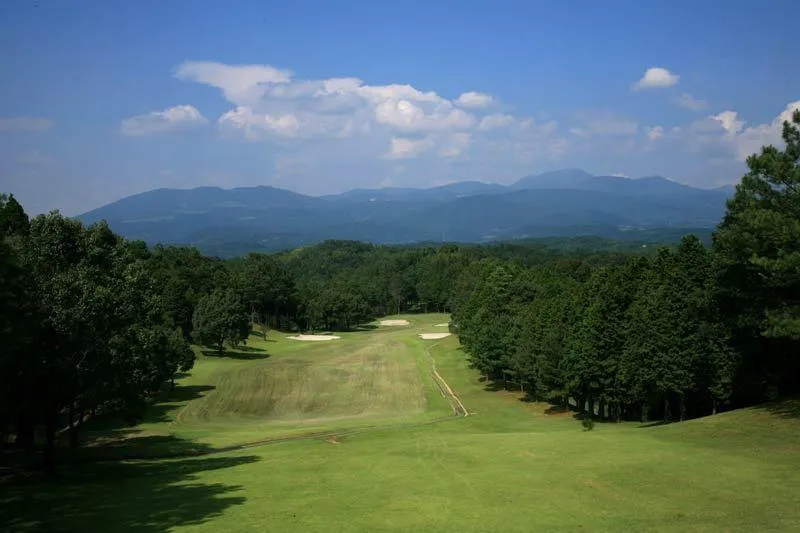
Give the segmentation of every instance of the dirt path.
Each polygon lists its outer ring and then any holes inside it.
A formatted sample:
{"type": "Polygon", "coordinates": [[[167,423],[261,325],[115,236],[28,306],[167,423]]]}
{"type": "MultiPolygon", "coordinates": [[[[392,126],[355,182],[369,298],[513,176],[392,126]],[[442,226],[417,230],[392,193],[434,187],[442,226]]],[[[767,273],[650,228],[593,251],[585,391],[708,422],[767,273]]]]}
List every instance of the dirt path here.
{"type": "Polygon", "coordinates": [[[425,349],[426,353],[431,360],[432,366],[432,375],[438,386],[442,395],[446,398],[453,408],[454,412],[454,416],[469,416],[469,412],[458,397],[452,390],[446,381],[438,372],[436,368],[436,363],[435,359],[431,353],[432,349],[439,344],[438,342],[425,349]]]}

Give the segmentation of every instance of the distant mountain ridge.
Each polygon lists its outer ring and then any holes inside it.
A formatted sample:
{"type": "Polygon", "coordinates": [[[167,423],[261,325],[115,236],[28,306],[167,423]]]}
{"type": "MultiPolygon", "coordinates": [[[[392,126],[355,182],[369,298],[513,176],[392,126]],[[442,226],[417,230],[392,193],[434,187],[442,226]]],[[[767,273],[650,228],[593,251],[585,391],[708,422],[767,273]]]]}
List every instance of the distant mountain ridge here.
{"type": "Polygon", "coordinates": [[[694,188],[658,176],[635,179],[612,176],[595,176],[576,168],[523,177],[509,186],[475,181],[459,182],[426,189],[403,188],[357,189],[334,195],[313,197],[269,186],[234,188],[201,187],[193,189],[159,189],[127,197],[77,217],[86,224],[105,219],[114,230],[129,238],[161,243],[193,245],[208,253],[227,255],[254,250],[274,250],[307,244],[326,239],[350,239],[389,244],[403,244],[428,241],[484,242],[554,236],[582,236],[619,237],[665,227],[673,234],[677,228],[713,228],[724,214],[725,201],[734,192],[729,186],[711,190],[694,188]]]}

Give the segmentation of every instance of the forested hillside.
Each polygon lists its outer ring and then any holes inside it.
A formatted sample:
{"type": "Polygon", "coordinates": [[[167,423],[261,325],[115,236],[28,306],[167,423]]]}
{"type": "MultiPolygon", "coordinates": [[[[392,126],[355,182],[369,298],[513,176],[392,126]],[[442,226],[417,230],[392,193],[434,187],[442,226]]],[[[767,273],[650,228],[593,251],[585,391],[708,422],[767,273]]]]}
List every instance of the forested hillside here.
{"type": "Polygon", "coordinates": [[[188,190],[160,189],[131,196],[77,217],[87,225],[105,219],[113,230],[128,238],[144,240],[148,243],[191,245],[207,254],[229,257],[252,251],[279,251],[331,239],[357,240],[385,244],[436,242],[486,243],[495,241],[555,237],[596,236],[628,241],[670,242],[690,230],[708,234],[723,213],[730,189],[698,189],[658,177],[631,179],[612,176],[593,176],[581,170],[563,170],[524,178],[509,186],[471,182],[456,183],[429,189],[393,188],[348,191],[339,195],[312,197],[272,187],[255,187],[228,189],[205,187],[188,190]]]}
{"type": "Polygon", "coordinates": [[[686,236],[676,248],[638,255],[521,245],[400,247],[378,246],[350,241],[331,241],[274,255],[256,254],[229,260],[206,257],[193,248],[153,246],[119,237],[102,222],[87,227],[53,212],[30,220],[12,195],[0,198],[0,346],[0,444],[13,440],[13,450],[32,450],[42,430],[47,467],[53,469],[57,434],[66,429],[75,447],[80,426],[88,414],[121,414],[134,420],[155,393],[193,366],[192,341],[220,352],[246,342],[252,328],[266,336],[271,329],[312,331],[353,329],[379,316],[403,312],[448,311],[467,356],[488,380],[524,390],[529,396],[613,419],[684,419],[799,392],[800,360],[800,135],[795,125],[784,124],[785,151],[770,146],[748,160],[750,171],[739,185],[709,249],[695,236],[686,236]]]}

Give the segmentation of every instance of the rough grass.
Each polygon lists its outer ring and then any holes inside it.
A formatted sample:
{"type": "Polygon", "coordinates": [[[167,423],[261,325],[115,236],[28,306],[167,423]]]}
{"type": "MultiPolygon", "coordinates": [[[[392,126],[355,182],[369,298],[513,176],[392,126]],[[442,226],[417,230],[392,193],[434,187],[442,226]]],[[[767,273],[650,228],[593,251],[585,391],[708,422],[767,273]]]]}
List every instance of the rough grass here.
{"type": "Polygon", "coordinates": [[[280,443],[191,459],[98,463],[65,472],[55,484],[29,483],[1,488],[0,528],[4,530],[99,531],[522,531],[799,531],[800,521],[800,403],[786,402],[665,426],[641,427],[637,424],[599,424],[589,433],[569,416],[547,416],[543,405],[519,401],[518,393],[488,391],[466,364],[455,337],[432,343],[416,339],[417,331],[443,321],[443,317],[410,317],[412,327],[347,334],[334,346],[266,344],[270,359],[203,359],[179,388],[193,391],[134,430],[163,433],[177,447],[187,442],[208,447],[232,440],[208,428],[240,437],[279,425],[292,432],[302,428],[298,420],[323,418],[335,426],[335,417],[361,417],[380,427],[354,434],[334,432],[313,440],[280,443]],[[428,377],[429,349],[439,371],[470,411],[472,416],[429,423],[449,409],[428,377]],[[273,392],[269,376],[253,377],[269,366],[294,378],[299,385],[287,386],[288,400],[273,392]],[[299,384],[307,376],[320,384],[330,405],[317,405],[299,384]],[[337,380],[338,372],[351,372],[366,362],[364,373],[372,376],[337,380]],[[421,386],[421,394],[402,393],[393,381],[421,386]],[[250,423],[262,407],[264,421],[250,423]],[[407,375],[408,368],[417,368],[416,381],[407,375]],[[188,388],[205,385],[217,387],[203,391],[188,388]],[[376,397],[362,392],[367,389],[381,391],[376,397]],[[371,352],[381,354],[381,362],[373,361],[371,352]],[[414,365],[393,361],[407,357],[414,365]]]}

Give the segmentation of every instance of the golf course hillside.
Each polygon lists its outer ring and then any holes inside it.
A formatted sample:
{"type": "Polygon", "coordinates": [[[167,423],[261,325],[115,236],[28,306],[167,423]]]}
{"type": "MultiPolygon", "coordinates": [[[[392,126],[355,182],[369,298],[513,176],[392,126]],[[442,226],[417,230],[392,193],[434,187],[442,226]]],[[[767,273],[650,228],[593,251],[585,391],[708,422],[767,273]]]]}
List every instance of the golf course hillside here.
{"type": "Polygon", "coordinates": [[[633,251],[517,244],[388,246],[355,241],[327,241],[274,254],[255,253],[225,259],[205,256],[193,247],[154,245],[124,239],[101,221],[88,226],[55,212],[30,219],[14,196],[0,195],[0,532],[332,532],[560,532],[737,532],[800,531],[800,172],[800,108],[782,125],[785,151],[769,146],[747,159],[750,170],[737,187],[710,245],[691,233],[669,246],[633,251]]]}
{"type": "MultiPolygon", "coordinates": [[[[157,443],[162,442],[157,436],[171,436],[207,446],[226,446],[259,442],[269,438],[315,434],[321,431],[420,422],[453,416],[453,410],[447,398],[442,395],[433,373],[433,361],[427,350],[437,342],[419,339],[419,332],[436,331],[435,324],[447,319],[445,315],[419,315],[411,318],[412,324],[404,327],[370,324],[358,331],[339,333],[333,339],[322,342],[295,340],[295,336],[274,331],[264,339],[260,333],[251,334],[246,344],[220,354],[196,347],[197,359],[191,372],[179,380],[175,391],[165,391],[157,404],[135,428],[116,428],[113,419],[110,428],[88,424],[89,437],[104,445],[96,448],[104,452],[111,443],[117,449],[156,454],[170,451],[158,447],[137,447],[139,442],[148,438],[157,443]]],[[[95,450],[89,446],[82,451],[90,455],[95,450]]]]}
{"type": "Polygon", "coordinates": [[[800,529],[800,402],[781,402],[673,424],[604,423],[587,432],[574,417],[547,404],[522,401],[521,393],[492,386],[467,364],[456,337],[424,341],[419,334],[434,331],[448,317],[436,314],[393,317],[409,321],[408,326],[379,326],[379,321],[326,342],[296,341],[279,332],[250,336],[246,345],[219,355],[199,353],[194,368],[151,406],[141,423],[131,427],[94,427],[87,421],[84,463],[63,466],[59,481],[44,485],[34,480],[2,487],[0,522],[4,531],[498,531],[790,531],[800,529]],[[445,384],[467,409],[468,417],[454,410],[445,384]],[[114,460],[138,454],[139,459],[114,460]]]}

